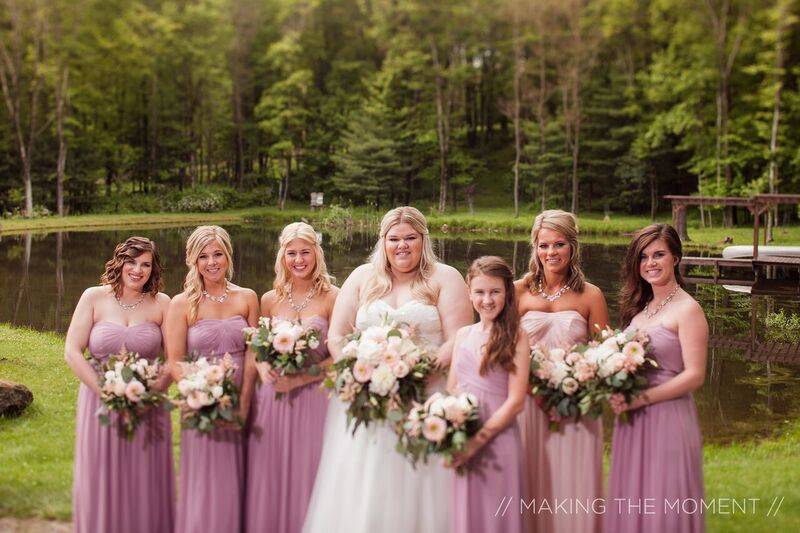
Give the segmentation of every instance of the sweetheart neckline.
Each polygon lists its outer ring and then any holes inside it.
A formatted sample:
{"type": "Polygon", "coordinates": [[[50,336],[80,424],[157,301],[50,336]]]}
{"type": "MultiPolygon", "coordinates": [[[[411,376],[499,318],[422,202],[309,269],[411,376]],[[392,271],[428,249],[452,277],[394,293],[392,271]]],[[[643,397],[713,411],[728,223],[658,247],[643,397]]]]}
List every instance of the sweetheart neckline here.
{"type": "Polygon", "coordinates": [[[243,316],[239,315],[232,315],[234,316],[223,318],[206,318],[197,320],[192,326],[194,326],[200,323],[200,322],[211,321],[217,321],[215,322],[225,321],[238,318],[246,322],[247,322],[245,318],[243,316]]]}
{"type": "Polygon", "coordinates": [[[109,321],[105,320],[95,322],[93,326],[96,326],[100,324],[107,324],[119,327],[124,329],[128,329],[138,327],[142,325],[150,324],[154,326],[160,330],[161,326],[153,322],[148,321],[136,324],[130,325],[124,325],[109,321]]]}
{"type": "Polygon", "coordinates": [[[436,305],[428,304],[416,299],[409,300],[397,307],[393,306],[384,300],[382,299],[377,299],[368,305],[371,305],[377,302],[383,303],[383,304],[391,309],[396,312],[403,308],[412,303],[417,303],[423,306],[428,307],[436,308],[436,305]]]}

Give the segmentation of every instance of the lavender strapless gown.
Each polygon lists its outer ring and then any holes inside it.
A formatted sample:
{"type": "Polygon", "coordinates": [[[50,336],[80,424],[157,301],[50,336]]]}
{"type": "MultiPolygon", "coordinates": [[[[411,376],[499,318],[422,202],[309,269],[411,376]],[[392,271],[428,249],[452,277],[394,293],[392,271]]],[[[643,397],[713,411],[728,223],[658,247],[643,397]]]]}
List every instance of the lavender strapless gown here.
{"type": "MultiPolygon", "coordinates": [[[[244,452],[242,432],[237,430],[226,430],[216,429],[208,434],[185,428],[181,433],[181,450],[176,532],[181,533],[229,532],[236,533],[240,532],[244,490],[244,452]]],[[[245,346],[242,329],[248,325],[244,318],[238,315],[224,319],[204,319],[198,321],[187,330],[187,352],[191,358],[203,357],[212,358],[221,357],[226,353],[230,354],[237,369],[234,377],[237,385],[241,386],[245,346]]]]}
{"type": "MultiPolygon", "coordinates": [[[[467,463],[463,474],[453,474],[452,531],[459,533],[490,532],[517,533],[522,531],[522,521],[519,511],[519,499],[522,494],[522,447],[519,429],[516,421],[498,434],[467,463]],[[506,507],[505,502],[510,499],[511,503],[506,507]]],[[[480,372],[482,348],[488,340],[489,333],[481,331],[479,323],[471,326],[459,349],[453,369],[456,373],[459,392],[473,393],[479,402],[481,420],[485,422],[507,400],[509,373],[501,368],[494,368],[481,377],[480,372]]]]}
{"type": "MultiPolygon", "coordinates": [[[[657,403],[629,412],[630,425],[616,421],[614,430],[606,523],[606,530],[615,533],[667,533],[671,532],[696,533],[705,531],[703,513],[685,514],[681,505],[690,499],[699,505],[704,493],[703,480],[703,450],[698,418],[692,394],[687,394],[675,399],[657,403]],[[652,503],[652,513],[644,513],[646,498],[652,503]],[[614,498],[622,499],[621,506],[614,498]]],[[[660,325],[647,329],[652,350],[659,367],[645,369],[651,387],[666,382],[684,370],[681,347],[677,334],[660,325]]]]}
{"type": "MultiPolygon", "coordinates": [[[[322,450],[323,433],[328,404],[327,394],[320,389],[320,381],[293,390],[279,399],[275,399],[275,392],[271,384],[263,383],[257,387],[249,418],[250,424],[247,451],[247,477],[245,502],[245,532],[295,533],[301,531],[314,484],[322,450]]],[[[319,315],[303,320],[304,324],[320,331],[320,346],[311,352],[318,363],[329,355],[325,344],[329,322],[319,315]]]]}
{"type": "MultiPolygon", "coordinates": [[[[602,450],[603,442],[602,421],[584,417],[578,421],[562,420],[559,431],[550,431],[546,415],[530,396],[518,420],[521,427],[525,462],[524,469],[524,498],[527,509],[523,509],[523,518],[526,532],[589,533],[600,531],[602,525],[600,517],[602,492],[602,450]]],[[[566,310],[557,312],[528,311],[521,318],[521,326],[528,336],[532,346],[538,343],[545,348],[569,346],[587,341],[588,329],[586,320],[578,311],[566,310]]]]}
{"type": "MultiPolygon", "coordinates": [[[[137,533],[141,531],[171,533],[174,520],[174,484],[170,418],[166,410],[155,408],[146,413],[131,442],[118,434],[116,415],[112,414],[112,425],[104,426],[99,423],[96,413],[101,404],[99,397],[81,382],[78,395],[73,495],[73,528],[76,533],[103,532],[111,531],[137,533]]],[[[98,322],[93,325],[89,339],[88,348],[92,357],[103,362],[109,355],[118,354],[124,344],[127,350],[149,359],[157,358],[162,342],[161,328],[156,324],[149,322],[127,327],[109,322],[98,322]]]]}

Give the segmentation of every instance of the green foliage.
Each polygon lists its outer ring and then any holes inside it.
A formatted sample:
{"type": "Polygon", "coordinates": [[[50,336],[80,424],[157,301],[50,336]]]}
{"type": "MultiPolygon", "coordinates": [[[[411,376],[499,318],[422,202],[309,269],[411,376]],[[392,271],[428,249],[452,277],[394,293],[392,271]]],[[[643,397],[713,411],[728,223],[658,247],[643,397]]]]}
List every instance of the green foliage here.
{"type": "Polygon", "coordinates": [[[766,336],[771,340],[786,342],[797,343],[800,339],[800,315],[792,312],[785,313],[783,309],[776,313],[768,313],[765,318],[766,336]]]}

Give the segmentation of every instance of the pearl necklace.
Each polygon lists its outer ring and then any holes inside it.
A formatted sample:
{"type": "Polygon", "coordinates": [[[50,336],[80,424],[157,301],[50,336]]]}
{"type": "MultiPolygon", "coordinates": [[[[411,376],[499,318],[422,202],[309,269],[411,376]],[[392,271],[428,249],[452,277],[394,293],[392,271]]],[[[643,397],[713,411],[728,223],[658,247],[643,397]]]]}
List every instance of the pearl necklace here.
{"type": "Polygon", "coordinates": [[[313,295],[314,289],[313,285],[308,291],[303,301],[299,306],[294,303],[293,296],[293,286],[290,284],[287,296],[288,297],[288,301],[293,310],[298,314],[306,308],[309,304],[313,295]]]}
{"type": "Polygon", "coordinates": [[[143,301],[145,296],[144,292],[142,292],[138,300],[134,303],[130,304],[126,304],[122,302],[120,297],[115,294],[115,298],[117,303],[123,310],[127,311],[136,309],[143,301]]]}
{"type": "Polygon", "coordinates": [[[539,295],[549,302],[553,302],[560,298],[564,293],[570,289],[569,285],[565,285],[560,288],[555,294],[551,295],[548,294],[544,291],[542,283],[539,284],[538,293],[539,295]]]}
{"type": "Polygon", "coordinates": [[[204,289],[202,292],[203,296],[215,302],[220,303],[225,302],[229,295],[228,292],[228,285],[226,281],[224,292],[224,295],[218,296],[211,295],[204,289]]]}
{"type": "Polygon", "coordinates": [[[653,312],[650,312],[650,303],[652,303],[652,299],[646,304],[645,309],[645,315],[648,319],[652,319],[662,308],[668,304],[675,295],[680,287],[680,285],[676,285],[676,286],[670,293],[656,308],[653,312]]]}

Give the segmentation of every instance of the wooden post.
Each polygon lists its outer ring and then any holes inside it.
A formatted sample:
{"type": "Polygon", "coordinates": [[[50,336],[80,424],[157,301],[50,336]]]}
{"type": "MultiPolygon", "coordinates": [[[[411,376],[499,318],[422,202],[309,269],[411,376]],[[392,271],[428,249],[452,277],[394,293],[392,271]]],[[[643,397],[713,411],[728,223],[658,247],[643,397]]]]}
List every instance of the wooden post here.
{"type": "Polygon", "coordinates": [[[690,241],[687,231],[686,222],[686,205],[680,202],[681,201],[672,200],[672,223],[678,233],[679,237],[682,241],[690,241]]]}
{"type": "Polygon", "coordinates": [[[753,201],[752,210],[754,217],[754,232],[753,251],[753,255],[752,260],[755,261],[758,259],[759,230],[760,216],[761,214],[760,205],[757,201],[753,201]]]}

